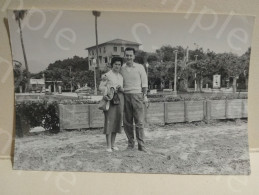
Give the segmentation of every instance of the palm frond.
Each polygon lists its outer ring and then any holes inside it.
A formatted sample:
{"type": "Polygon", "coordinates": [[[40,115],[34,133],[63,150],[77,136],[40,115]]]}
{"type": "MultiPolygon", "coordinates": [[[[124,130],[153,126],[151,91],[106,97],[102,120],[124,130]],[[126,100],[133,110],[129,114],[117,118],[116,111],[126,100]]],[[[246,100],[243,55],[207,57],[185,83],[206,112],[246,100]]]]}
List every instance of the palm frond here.
{"type": "Polygon", "coordinates": [[[26,15],[28,11],[29,10],[15,10],[13,11],[14,15],[16,21],[21,20],[23,20],[26,15]]]}

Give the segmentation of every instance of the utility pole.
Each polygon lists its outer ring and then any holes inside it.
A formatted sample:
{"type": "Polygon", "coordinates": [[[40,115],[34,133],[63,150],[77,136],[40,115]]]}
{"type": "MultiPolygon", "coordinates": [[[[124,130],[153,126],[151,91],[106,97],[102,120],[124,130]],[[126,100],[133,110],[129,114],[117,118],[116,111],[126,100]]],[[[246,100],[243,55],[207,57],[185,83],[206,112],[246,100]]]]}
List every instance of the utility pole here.
{"type": "Polygon", "coordinates": [[[69,66],[70,70],[70,82],[71,92],[72,94],[72,81],[71,68],[73,67],[69,66]]]}
{"type": "Polygon", "coordinates": [[[148,67],[149,69],[149,63],[147,61],[146,65],[147,71],[147,78],[149,81],[149,72],[148,67]]]}
{"type": "Polygon", "coordinates": [[[177,56],[178,50],[176,50],[174,51],[175,55],[175,67],[174,82],[174,87],[173,96],[176,97],[177,95],[177,84],[176,86],[177,82],[177,56]]]}
{"type": "MultiPolygon", "coordinates": [[[[197,83],[196,76],[197,76],[195,72],[195,91],[197,91],[197,83]]],[[[195,62],[197,62],[197,59],[198,55],[194,55],[195,57],[195,62]]]]}
{"type": "Polygon", "coordinates": [[[97,95],[97,90],[96,77],[96,59],[93,59],[94,71],[94,88],[95,86],[94,91],[94,95],[97,95]]]}

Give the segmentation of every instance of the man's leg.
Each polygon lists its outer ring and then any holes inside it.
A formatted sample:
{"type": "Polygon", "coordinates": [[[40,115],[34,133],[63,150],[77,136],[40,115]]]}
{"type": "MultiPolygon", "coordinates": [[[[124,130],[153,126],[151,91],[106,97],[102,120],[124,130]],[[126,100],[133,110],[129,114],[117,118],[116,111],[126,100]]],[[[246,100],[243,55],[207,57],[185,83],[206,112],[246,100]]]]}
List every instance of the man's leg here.
{"type": "Polygon", "coordinates": [[[144,109],[143,98],[142,94],[134,94],[132,102],[133,106],[133,116],[135,124],[136,132],[136,136],[138,143],[138,147],[141,151],[143,147],[144,149],[144,109]]]}
{"type": "Polygon", "coordinates": [[[130,148],[134,148],[134,139],[133,122],[133,109],[131,99],[131,94],[125,94],[124,97],[124,117],[123,121],[124,127],[125,132],[128,139],[128,147],[130,148]]]}

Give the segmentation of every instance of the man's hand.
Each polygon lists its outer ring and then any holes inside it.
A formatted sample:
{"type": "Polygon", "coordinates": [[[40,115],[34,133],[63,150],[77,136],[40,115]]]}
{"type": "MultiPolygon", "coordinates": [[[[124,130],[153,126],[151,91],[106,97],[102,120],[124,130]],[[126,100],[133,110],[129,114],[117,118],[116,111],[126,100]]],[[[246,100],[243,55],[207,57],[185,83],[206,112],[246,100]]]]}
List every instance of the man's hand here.
{"type": "Polygon", "coordinates": [[[149,106],[149,101],[146,95],[144,95],[143,102],[145,105],[147,109],[149,106]]]}
{"type": "Polygon", "coordinates": [[[148,103],[148,99],[146,95],[144,95],[143,101],[145,104],[148,103]]]}

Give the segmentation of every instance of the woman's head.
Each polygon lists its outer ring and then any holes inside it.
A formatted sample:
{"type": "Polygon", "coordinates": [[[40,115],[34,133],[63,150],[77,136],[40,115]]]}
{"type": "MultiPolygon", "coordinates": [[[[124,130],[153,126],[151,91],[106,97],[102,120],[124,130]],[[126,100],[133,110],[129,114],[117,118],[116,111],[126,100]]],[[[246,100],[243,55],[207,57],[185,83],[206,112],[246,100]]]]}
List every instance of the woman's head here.
{"type": "Polygon", "coordinates": [[[111,66],[112,70],[117,71],[115,72],[119,72],[121,67],[123,63],[123,59],[120,57],[113,57],[111,60],[111,66]]]}

